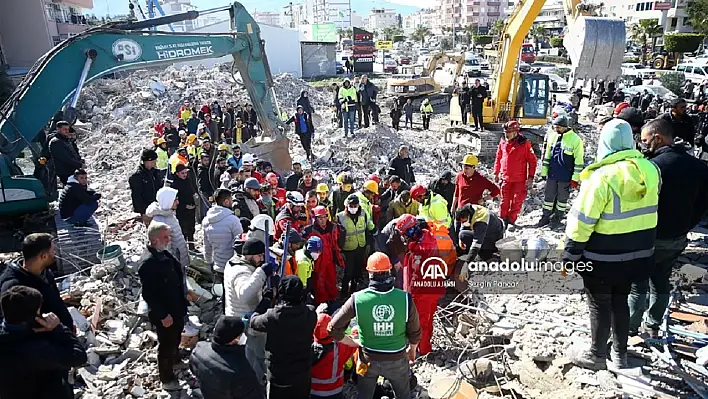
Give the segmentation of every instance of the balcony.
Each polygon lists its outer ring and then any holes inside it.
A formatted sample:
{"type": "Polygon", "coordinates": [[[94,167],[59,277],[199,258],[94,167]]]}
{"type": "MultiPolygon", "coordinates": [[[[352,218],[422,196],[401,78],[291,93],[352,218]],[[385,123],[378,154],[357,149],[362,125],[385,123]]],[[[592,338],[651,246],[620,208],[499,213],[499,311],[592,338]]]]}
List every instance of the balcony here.
{"type": "Polygon", "coordinates": [[[474,12],[473,11],[472,16],[478,16],[481,14],[478,12],[474,12]]]}
{"type": "Polygon", "coordinates": [[[493,17],[496,16],[500,16],[500,12],[498,11],[491,11],[487,13],[487,16],[493,17]]]}
{"type": "Polygon", "coordinates": [[[498,1],[488,1],[487,4],[489,6],[498,6],[502,3],[498,1]]]}
{"type": "Polygon", "coordinates": [[[62,4],[73,6],[85,9],[92,9],[93,7],[93,0],[52,0],[53,3],[62,4]]]}

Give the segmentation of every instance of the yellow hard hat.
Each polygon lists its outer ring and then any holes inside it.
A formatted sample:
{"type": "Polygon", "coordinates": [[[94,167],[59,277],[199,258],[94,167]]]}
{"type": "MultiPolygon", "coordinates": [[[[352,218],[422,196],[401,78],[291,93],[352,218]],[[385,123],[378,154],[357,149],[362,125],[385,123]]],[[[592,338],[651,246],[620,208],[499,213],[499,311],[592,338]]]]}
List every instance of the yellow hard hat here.
{"type": "Polygon", "coordinates": [[[376,182],[372,180],[368,180],[363,184],[363,188],[376,194],[380,193],[379,192],[379,186],[376,182]]]}
{"type": "Polygon", "coordinates": [[[335,183],[341,184],[345,175],[345,172],[342,172],[338,174],[335,180],[337,182],[335,183]]]}
{"type": "Polygon", "coordinates": [[[473,154],[467,154],[463,159],[462,163],[463,165],[476,166],[478,165],[478,157],[473,154]]]}
{"type": "Polygon", "coordinates": [[[218,146],[218,151],[229,151],[229,146],[227,144],[223,143],[218,146]]]}
{"type": "Polygon", "coordinates": [[[156,142],[157,145],[165,144],[166,142],[167,141],[163,138],[158,138],[158,140],[156,142]]]}
{"type": "Polygon", "coordinates": [[[190,134],[187,139],[187,142],[191,143],[195,141],[196,141],[197,137],[196,134],[190,134]]]}
{"type": "Polygon", "coordinates": [[[316,192],[321,193],[325,193],[329,192],[329,188],[328,188],[327,184],[323,183],[319,183],[316,188],[316,192]]]}

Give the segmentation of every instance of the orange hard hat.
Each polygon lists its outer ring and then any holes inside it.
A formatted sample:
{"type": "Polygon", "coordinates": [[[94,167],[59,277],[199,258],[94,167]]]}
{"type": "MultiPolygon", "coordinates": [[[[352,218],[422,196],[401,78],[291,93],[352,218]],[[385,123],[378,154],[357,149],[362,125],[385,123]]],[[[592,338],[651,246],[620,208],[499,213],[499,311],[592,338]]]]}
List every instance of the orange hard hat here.
{"type": "Polygon", "coordinates": [[[327,216],[327,211],[325,207],[320,205],[313,208],[313,213],[315,217],[327,216]]]}
{"type": "Polygon", "coordinates": [[[326,313],[319,313],[313,335],[316,341],[320,342],[324,341],[328,341],[332,339],[328,331],[328,326],[332,319],[332,317],[326,313]]]}
{"type": "Polygon", "coordinates": [[[368,258],[367,263],[366,270],[370,272],[385,272],[391,270],[392,267],[389,259],[387,255],[381,252],[375,252],[368,258]]]}

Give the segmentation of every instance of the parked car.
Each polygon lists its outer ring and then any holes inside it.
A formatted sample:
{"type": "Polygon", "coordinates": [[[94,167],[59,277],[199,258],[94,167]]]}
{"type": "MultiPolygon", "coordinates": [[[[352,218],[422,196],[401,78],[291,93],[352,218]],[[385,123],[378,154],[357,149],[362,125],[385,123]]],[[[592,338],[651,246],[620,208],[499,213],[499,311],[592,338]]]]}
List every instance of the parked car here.
{"type": "Polygon", "coordinates": [[[409,57],[400,57],[398,60],[398,64],[401,65],[409,65],[411,61],[409,57]]]}
{"type": "Polygon", "coordinates": [[[479,60],[480,66],[482,70],[489,70],[491,69],[489,61],[483,58],[480,58],[479,60]]]}
{"type": "Polygon", "coordinates": [[[655,71],[649,69],[640,63],[624,63],[620,66],[622,66],[622,75],[630,76],[634,77],[638,76],[644,79],[650,79],[656,77],[655,71]]]}
{"type": "Polygon", "coordinates": [[[339,74],[343,74],[344,72],[344,70],[343,63],[339,61],[336,61],[336,73],[339,74]]]}
{"type": "Polygon", "coordinates": [[[466,55],[465,58],[464,64],[462,68],[462,73],[469,77],[477,76],[481,76],[481,66],[478,59],[475,57],[466,55]]]}
{"type": "Polygon", "coordinates": [[[390,59],[386,59],[384,63],[383,70],[384,73],[397,73],[398,69],[398,65],[397,64],[394,60],[390,59]]]}
{"type": "Polygon", "coordinates": [[[531,71],[531,66],[527,63],[523,61],[519,61],[519,70],[520,72],[524,72],[526,73],[531,71]]]}
{"type": "Polygon", "coordinates": [[[522,43],[521,54],[521,60],[527,63],[531,64],[535,62],[535,53],[533,44],[529,43],[524,43],[523,45],[522,43]]]}
{"type": "Polygon", "coordinates": [[[646,90],[658,97],[668,101],[678,98],[678,96],[668,89],[663,86],[659,85],[637,85],[639,86],[634,86],[622,88],[623,94],[630,96],[635,93],[642,93],[646,90]]]}
{"type": "Polygon", "coordinates": [[[549,81],[550,87],[552,92],[564,92],[568,91],[568,85],[567,81],[560,76],[554,73],[544,73],[549,77],[549,81]]]}

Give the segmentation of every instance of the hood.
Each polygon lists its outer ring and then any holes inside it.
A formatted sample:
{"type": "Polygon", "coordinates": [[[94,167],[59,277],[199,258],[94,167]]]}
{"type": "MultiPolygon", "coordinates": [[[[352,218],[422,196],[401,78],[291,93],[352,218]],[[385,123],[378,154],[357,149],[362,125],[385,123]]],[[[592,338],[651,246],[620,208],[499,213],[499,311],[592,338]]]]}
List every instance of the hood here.
{"type": "Polygon", "coordinates": [[[618,119],[613,119],[605,124],[601,131],[596,156],[596,162],[601,162],[602,160],[610,155],[618,152],[635,148],[632,130],[628,122],[618,119]]]}
{"type": "Polygon", "coordinates": [[[171,209],[165,210],[161,209],[158,203],[159,202],[153,202],[147,207],[145,215],[148,216],[152,218],[156,216],[170,216],[175,214],[175,211],[171,209]]]}
{"type": "Polygon", "coordinates": [[[156,201],[158,204],[160,209],[166,211],[171,209],[174,202],[177,196],[178,190],[170,187],[163,187],[157,191],[156,197],[156,201]]]}
{"type": "Polygon", "coordinates": [[[601,161],[590,165],[580,174],[580,181],[587,180],[593,172],[603,166],[614,164],[623,161],[619,166],[624,171],[622,179],[606,179],[612,191],[621,197],[623,201],[635,202],[640,200],[649,194],[658,192],[659,181],[655,182],[647,182],[648,177],[642,171],[639,164],[641,162],[651,162],[644,158],[643,154],[634,149],[617,152],[608,156],[601,161]]]}
{"type": "Polygon", "coordinates": [[[448,180],[451,184],[453,180],[452,173],[451,171],[448,171],[442,174],[441,179],[446,180],[448,180]]]}
{"type": "Polygon", "coordinates": [[[67,180],[67,184],[70,183],[80,184],[79,182],[74,175],[71,175],[67,180]]]}
{"type": "Polygon", "coordinates": [[[213,224],[217,223],[222,220],[229,216],[235,214],[229,209],[219,205],[215,205],[209,209],[205,217],[208,223],[213,224]]]}
{"type": "Polygon", "coordinates": [[[306,98],[308,97],[304,97],[304,95],[307,91],[308,90],[303,90],[302,92],[301,90],[300,98],[306,98]]]}

